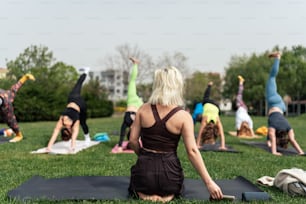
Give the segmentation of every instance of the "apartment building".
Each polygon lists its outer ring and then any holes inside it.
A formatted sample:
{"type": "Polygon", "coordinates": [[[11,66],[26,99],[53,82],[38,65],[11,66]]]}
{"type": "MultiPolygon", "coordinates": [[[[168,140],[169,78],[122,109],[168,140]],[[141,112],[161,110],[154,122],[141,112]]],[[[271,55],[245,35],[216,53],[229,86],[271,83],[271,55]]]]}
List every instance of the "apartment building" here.
{"type": "Polygon", "coordinates": [[[8,69],[4,68],[0,68],[0,79],[1,79],[5,78],[8,71],[8,69]]]}
{"type": "Polygon", "coordinates": [[[90,71],[89,74],[89,79],[87,80],[91,79],[98,80],[103,87],[105,87],[108,92],[108,99],[113,101],[124,100],[127,98],[127,89],[129,77],[129,73],[126,71],[118,70],[114,70],[108,69],[110,70],[98,71],[90,71]]]}

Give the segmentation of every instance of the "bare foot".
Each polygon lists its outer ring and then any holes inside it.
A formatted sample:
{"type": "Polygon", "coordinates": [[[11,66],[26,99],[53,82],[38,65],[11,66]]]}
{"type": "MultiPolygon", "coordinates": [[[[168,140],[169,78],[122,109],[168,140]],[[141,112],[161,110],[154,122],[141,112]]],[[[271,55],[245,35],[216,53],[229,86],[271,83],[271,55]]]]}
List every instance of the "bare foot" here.
{"type": "Polygon", "coordinates": [[[270,58],[276,58],[280,59],[281,55],[281,53],[277,51],[277,52],[270,53],[268,56],[270,58]]]}
{"type": "Polygon", "coordinates": [[[137,59],[132,57],[128,58],[131,60],[133,64],[139,64],[141,62],[137,59]]]}
{"type": "Polygon", "coordinates": [[[145,200],[147,200],[155,202],[160,202],[165,203],[171,201],[174,197],[174,195],[163,196],[155,195],[149,195],[141,193],[142,192],[137,192],[137,195],[138,193],[140,199],[145,200]]]}

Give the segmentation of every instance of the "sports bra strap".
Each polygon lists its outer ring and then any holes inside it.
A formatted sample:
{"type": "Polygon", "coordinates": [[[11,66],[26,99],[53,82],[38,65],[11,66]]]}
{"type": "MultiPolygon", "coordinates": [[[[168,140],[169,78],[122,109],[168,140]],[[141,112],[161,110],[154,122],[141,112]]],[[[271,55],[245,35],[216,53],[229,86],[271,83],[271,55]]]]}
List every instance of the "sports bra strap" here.
{"type": "Polygon", "coordinates": [[[155,105],[151,104],[152,111],[156,122],[159,122],[161,120],[157,111],[157,108],[155,104],[153,104],[155,105]]]}
{"type": "Polygon", "coordinates": [[[173,109],[161,120],[165,123],[166,123],[171,116],[172,116],[177,112],[183,109],[181,107],[177,107],[173,109]]]}
{"type": "Polygon", "coordinates": [[[180,107],[176,107],[171,110],[161,121],[161,119],[158,113],[157,108],[155,104],[154,105],[152,104],[151,106],[154,117],[156,121],[157,122],[162,121],[160,122],[164,122],[164,123],[168,121],[168,119],[172,116],[177,112],[180,110],[182,110],[182,108],[180,107]]]}

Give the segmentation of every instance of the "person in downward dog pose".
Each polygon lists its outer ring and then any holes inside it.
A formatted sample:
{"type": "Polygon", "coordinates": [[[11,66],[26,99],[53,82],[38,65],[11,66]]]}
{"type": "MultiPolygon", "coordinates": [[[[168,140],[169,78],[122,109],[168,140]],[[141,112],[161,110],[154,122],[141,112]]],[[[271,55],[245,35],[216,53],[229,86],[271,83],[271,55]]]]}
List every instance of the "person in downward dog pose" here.
{"type": "Polygon", "coordinates": [[[211,89],[213,82],[209,82],[207,87],[204,93],[203,102],[203,108],[205,111],[203,112],[201,124],[200,126],[198,135],[196,140],[198,148],[201,148],[203,144],[214,144],[216,143],[216,139],[220,136],[220,145],[219,149],[223,150],[227,149],[225,145],[225,139],[222,122],[219,116],[220,112],[219,106],[218,105],[214,100],[210,99],[210,95],[211,89]]]}
{"type": "MultiPolygon", "coordinates": [[[[132,61],[133,65],[129,80],[128,88],[127,101],[127,107],[124,116],[120,131],[120,136],[118,144],[118,151],[119,153],[123,151],[122,143],[126,135],[126,129],[131,127],[138,109],[143,103],[142,99],[137,95],[136,80],[138,72],[138,70],[139,60],[131,57],[130,60],[132,61]]],[[[127,137],[129,141],[130,133],[130,129],[127,134],[127,137]]]]}
{"type": "Polygon", "coordinates": [[[270,58],[274,58],[274,62],[272,66],[266,86],[266,98],[268,106],[268,129],[267,144],[271,149],[272,154],[277,155],[283,155],[277,151],[277,146],[284,147],[282,148],[287,148],[289,142],[291,143],[298,153],[298,154],[303,155],[304,153],[297,142],[295,138],[294,130],[291,127],[284,115],[286,108],[285,104],[281,97],[278,93],[277,90],[276,77],[278,73],[281,54],[280,52],[276,52],[269,55],[270,58]]]}
{"type": "Polygon", "coordinates": [[[145,200],[164,202],[169,201],[182,194],[184,177],[182,168],[177,153],[177,148],[181,135],[182,135],[186,151],[189,159],[205,184],[210,194],[212,199],[222,199],[223,195],[221,189],[211,178],[206,168],[201,155],[197,147],[194,136],[194,126],[192,118],[190,114],[182,108],[183,104],[183,78],[180,72],[174,67],[169,67],[164,69],[159,69],[155,71],[153,86],[153,91],[148,103],[143,104],[137,112],[135,120],[131,126],[130,145],[138,156],[136,164],[131,167],[131,175],[130,179],[129,192],[131,196],[145,200]],[[142,146],[140,145],[139,138],[141,136],[142,146]]]}
{"type": "Polygon", "coordinates": [[[79,76],[79,78],[69,95],[68,98],[67,104],[65,109],[61,115],[55,127],[52,135],[50,139],[47,147],[47,151],[52,151],[52,146],[55,142],[60,132],[63,140],[68,142],[71,138],[71,146],[69,152],[74,153],[76,145],[76,140],[79,133],[80,124],[82,128],[84,133],[85,141],[88,145],[91,140],[88,126],[86,122],[87,116],[87,107],[85,102],[80,94],[81,92],[82,85],[86,77],[86,73],[79,76]]]}
{"type": "Polygon", "coordinates": [[[248,109],[246,105],[243,100],[244,80],[244,78],[243,77],[239,75],[238,77],[239,81],[239,86],[237,95],[236,100],[236,104],[237,108],[235,121],[236,123],[237,136],[245,136],[254,137],[255,135],[253,129],[253,121],[248,113],[248,109]]]}
{"type": "MultiPolygon", "coordinates": [[[[14,132],[16,136],[12,139],[11,138],[10,142],[18,142],[22,140],[23,139],[23,135],[21,131],[20,130],[18,123],[15,116],[13,103],[15,98],[18,91],[27,80],[35,80],[35,77],[31,74],[28,73],[21,77],[17,83],[13,85],[12,86],[10,90],[4,90],[0,89],[0,113],[2,118],[13,131],[14,132]]],[[[11,136],[12,134],[11,135],[7,135],[7,136],[11,136]]]]}

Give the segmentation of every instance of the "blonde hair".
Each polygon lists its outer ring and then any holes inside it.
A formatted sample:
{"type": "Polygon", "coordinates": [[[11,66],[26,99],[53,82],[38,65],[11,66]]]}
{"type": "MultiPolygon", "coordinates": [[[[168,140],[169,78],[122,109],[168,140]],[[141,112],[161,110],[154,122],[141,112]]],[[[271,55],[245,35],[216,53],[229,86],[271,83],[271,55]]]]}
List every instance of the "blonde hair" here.
{"type": "Polygon", "coordinates": [[[248,123],[245,121],[244,120],[241,124],[240,128],[237,133],[237,136],[252,136],[251,128],[250,128],[248,123]]]}
{"type": "Polygon", "coordinates": [[[153,85],[153,90],[148,102],[152,104],[158,104],[167,106],[172,105],[184,106],[183,93],[184,84],[182,75],[178,69],[172,66],[164,69],[158,69],[155,71],[153,85]]]}

